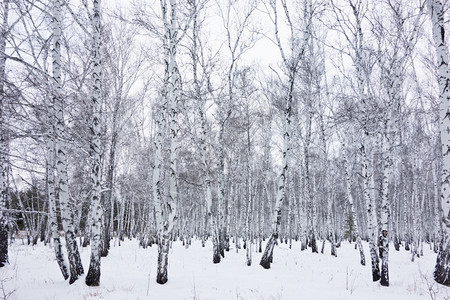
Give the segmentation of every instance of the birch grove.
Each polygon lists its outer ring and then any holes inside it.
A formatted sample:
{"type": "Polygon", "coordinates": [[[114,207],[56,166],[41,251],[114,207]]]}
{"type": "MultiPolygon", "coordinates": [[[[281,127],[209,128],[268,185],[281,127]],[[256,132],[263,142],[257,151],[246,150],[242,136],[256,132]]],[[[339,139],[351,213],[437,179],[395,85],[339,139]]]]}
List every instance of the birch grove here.
{"type": "Polygon", "coordinates": [[[445,34],[445,4],[438,0],[382,0],[377,4],[370,0],[292,1],[165,0],[136,3],[88,1],[5,1],[1,3],[0,65],[0,266],[8,266],[8,245],[18,236],[29,244],[50,243],[63,279],[71,284],[84,275],[79,246],[90,253],[90,265],[84,282],[89,286],[101,286],[101,257],[110,256],[126,237],[145,249],[157,246],[157,257],[146,257],[158,264],[148,275],[160,284],[167,284],[171,270],[169,260],[173,243],[181,242],[187,249],[197,238],[211,253],[211,263],[223,262],[228,251],[243,251],[247,267],[258,260],[262,272],[277,263],[277,247],[286,242],[290,251],[307,250],[315,255],[332,255],[332,261],[339,261],[341,243],[355,243],[354,260],[366,267],[374,283],[387,288],[395,275],[389,273],[395,251],[408,251],[408,259],[420,260],[428,245],[436,254],[435,281],[449,287],[449,185],[448,52],[445,34]],[[325,251],[328,241],[332,251],[325,251]]]}

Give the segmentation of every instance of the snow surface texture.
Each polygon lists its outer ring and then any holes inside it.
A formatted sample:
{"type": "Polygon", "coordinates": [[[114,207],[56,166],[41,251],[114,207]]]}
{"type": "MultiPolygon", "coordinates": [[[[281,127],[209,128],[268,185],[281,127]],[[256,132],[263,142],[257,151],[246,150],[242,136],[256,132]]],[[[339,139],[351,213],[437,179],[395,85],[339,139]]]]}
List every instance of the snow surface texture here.
{"type": "MultiPolygon", "coordinates": [[[[155,282],[157,251],[156,246],[145,249],[139,248],[137,240],[125,241],[119,248],[116,241],[112,242],[112,247],[108,257],[102,259],[100,287],[89,287],[84,284],[84,276],[71,285],[64,281],[54,257],[53,249],[42,244],[34,247],[22,245],[22,240],[17,240],[10,248],[10,264],[0,270],[0,298],[27,300],[53,299],[57,300],[82,299],[196,299],[200,300],[233,299],[312,299],[316,300],[325,299],[403,300],[408,299],[450,299],[450,288],[435,283],[431,278],[437,256],[430,249],[429,245],[424,245],[424,256],[411,261],[411,253],[402,249],[398,253],[391,246],[389,267],[390,275],[390,287],[385,287],[371,281],[371,265],[361,266],[358,250],[354,250],[354,244],[344,243],[338,249],[338,258],[329,255],[330,245],[326,247],[326,254],[311,253],[309,248],[301,253],[299,243],[293,243],[291,251],[286,244],[277,245],[274,250],[274,262],[267,271],[258,264],[262,253],[253,253],[253,264],[249,268],[245,263],[245,250],[241,249],[237,254],[234,248],[229,251],[220,264],[212,264],[212,245],[209,241],[204,249],[199,241],[195,241],[187,250],[180,242],[175,242],[170,252],[169,260],[168,283],[162,286],[155,282]]],[[[89,262],[90,248],[80,248],[83,263],[86,268],[89,262]]],[[[365,254],[369,253],[368,244],[364,242],[365,254]]]]}

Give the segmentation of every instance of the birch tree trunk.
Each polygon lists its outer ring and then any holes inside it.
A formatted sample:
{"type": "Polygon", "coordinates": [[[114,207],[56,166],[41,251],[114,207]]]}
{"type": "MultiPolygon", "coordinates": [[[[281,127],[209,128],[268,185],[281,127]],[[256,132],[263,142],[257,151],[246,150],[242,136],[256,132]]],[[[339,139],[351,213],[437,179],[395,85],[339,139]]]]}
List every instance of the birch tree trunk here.
{"type": "MultiPolygon", "coordinates": [[[[251,213],[252,199],[250,193],[250,188],[251,187],[247,186],[251,184],[251,181],[250,178],[246,179],[246,203],[245,224],[245,234],[246,256],[246,262],[247,266],[251,266],[252,262],[252,242],[251,227],[250,229],[251,223],[251,213]]],[[[234,238],[238,239],[238,235],[234,238]]]]}
{"type": "Polygon", "coordinates": [[[443,6],[440,0],[429,0],[429,10],[432,22],[432,31],[437,57],[437,61],[439,80],[439,97],[440,109],[439,107],[440,132],[442,155],[441,190],[442,216],[442,221],[443,225],[442,232],[442,239],[440,245],[435,268],[434,275],[436,282],[448,286],[450,286],[450,188],[450,116],[449,112],[450,100],[450,78],[448,62],[448,54],[445,41],[444,12],[443,6]]]}
{"type": "Polygon", "coordinates": [[[228,118],[231,114],[231,109],[227,113],[227,117],[221,122],[219,135],[218,140],[219,147],[218,168],[219,175],[218,178],[218,191],[217,195],[218,199],[217,211],[218,243],[220,255],[224,258],[225,244],[225,238],[226,234],[225,229],[226,220],[225,209],[226,204],[225,197],[226,176],[225,159],[225,149],[223,136],[225,128],[225,123],[228,118]]]}
{"type": "Polygon", "coordinates": [[[102,240],[101,247],[101,256],[106,257],[109,252],[111,237],[114,225],[112,221],[113,219],[114,180],[115,162],[116,155],[117,135],[117,124],[118,104],[116,104],[113,113],[111,145],[110,147],[109,156],[108,168],[106,182],[107,190],[104,197],[104,204],[105,216],[102,240]]]}
{"type": "Polygon", "coordinates": [[[439,248],[438,246],[442,236],[441,209],[439,204],[440,196],[440,192],[438,184],[438,180],[439,180],[437,172],[438,168],[437,166],[438,162],[434,162],[433,164],[432,162],[432,175],[433,179],[434,195],[433,199],[434,207],[433,213],[435,220],[434,219],[434,224],[435,230],[433,240],[433,249],[435,253],[438,253],[439,248]]]}
{"type": "Polygon", "coordinates": [[[380,278],[380,274],[378,262],[379,259],[376,251],[375,230],[377,223],[374,221],[376,217],[376,211],[375,202],[369,191],[374,189],[373,182],[374,178],[373,174],[369,174],[369,160],[367,151],[368,146],[370,143],[370,133],[368,128],[369,124],[369,106],[367,102],[368,100],[365,89],[365,78],[368,77],[364,75],[363,54],[363,42],[362,21],[361,2],[354,3],[350,2],[356,24],[355,25],[354,45],[355,53],[354,61],[356,70],[357,88],[357,96],[362,109],[363,127],[363,135],[360,149],[361,153],[362,166],[363,188],[364,197],[367,209],[369,243],[369,247],[371,256],[372,274],[373,281],[378,281],[380,278]]]}
{"type": "Polygon", "coordinates": [[[288,78],[288,86],[285,105],[283,112],[284,116],[283,131],[283,138],[282,159],[281,170],[278,179],[275,207],[272,222],[272,233],[267,243],[263,254],[261,258],[260,265],[267,270],[272,262],[274,247],[278,238],[281,222],[281,210],[285,194],[286,177],[289,163],[291,136],[292,107],[294,100],[294,96],[295,78],[297,74],[300,60],[302,59],[311,33],[309,32],[312,18],[312,11],[307,9],[305,4],[304,16],[306,19],[306,26],[300,47],[294,40],[294,26],[291,20],[286,2],[282,2],[283,9],[287,20],[290,25],[291,41],[290,47],[291,57],[286,56],[285,52],[280,39],[279,32],[277,6],[277,0],[272,0],[270,5],[274,14],[273,19],[275,30],[275,39],[281,55],[286,74],[288,78]]]}
{"type": "Polygon", "coordinates": [[[289,239],[289,249],[293,248],[292,247],[292,241],[293,233],[292,226],[293,228],[293,223],[295,224],[295,222],[293,222],[292,209],[293,211],[293,202],[295,201],[294,186],[294,180],[292,174],[295,172],[289,171],[287,175],[287,178],[288,182],[287,187],[289,194],[288,199],[287,197],[288,203],[287,224],[287,230],[286,230],[288,241],[289,239]]]}
{"type": "Polygon", "coordinates": [[[377,281],[380,279],[379,260],[376,250],[376,238],[375,231],[377,222],[375,221],[375,217],[376,209],[373,197],[371,196],[370,191],[374,189],[373,180],[373,173],[371,176],[369,173],[369,160],[365,146],[366,145],[362,145],[360,151],[361,149],[362,161],[362,171],[363,181],[364,197],[366,205],[367,216],[368,222],[367,228],[369,237],[369,247],[371,258],[372,273],[372,277],[373,281],[377,281]]]}
{"type": "MultiPolygon", "coordinates": [[[[301,251],[302,251],[306,250],[308,246],[308,241],[307,226],[308,222],[307,217],[307,210],[306,206],[307,206],[305,194],[304,188],[303,190],[304,184],[304,176],[300,174],[299,179],[299,185],[302,189],[302,190],[299,194],[299,218],[300,220],[299,225],[300,229],[301,251]]],[[[303,171],[299,170],[299,174],[303,173],[301,172],[303,171]]]]}
{"type": "Polygon", "coordinates": [[[119,221],[118,219],[117,234],[118,244],[120,247],[122,241],[124,240],[123,236],[125,217],[125,200],[122,196],[121,190],[117,190],[119,191],[116,191],[117,201],[119,207],[118,209],[119,221]]]}
{"type": "Polygon", "coordinates": [[[56,165],[58,177],[59,191],[59,199],[61,210],[61,218],[64,229],[70,269],[70,276],[69,283],[71,284],[77,280],[84,272],[75,236],[73,222],[71,215],[71,209],[69,201],[68,185],[66,143],[66,127],[64,119],[64,111],[62,94],[61,65],[61,6],[62,4],[60,0],[54,0],[53,5],[53,85],[53,99],[55,110],[56,158],[56,165]]]}
{"type": "MultiPolygon", "coordinates": [[[[275,207],[275,211],[272,222],[272,233],[267,243],[263,254],[260,263],[261,266],[266,269],[269,269],[272,262],[273,254],[273,250],[276,242],[278,238],[281,221],[281,209],[284,197],[285,197],[285,191],[286,175],[288,167],[288,160],[290,152],[291,119],[292,109],[292,105],[293,97],[290,92],[287,101],[287,106],[284,112],[284,130],[283,139],[282,162],[282,168],[278,180],[278,187],[277,191],[275,207]]],[[[290,86],[293,87],[293,78],[290,86]]]]}
{"type": "MultiPolygon", "coordinates": [[[[383,286],[389,286],[388,257],[389,259],[389,239],[388,230],[390,218],[389,206],[389,183],[391,163],[391,140],[390,133],[386,132],[384,136],[383,175],[382,187],[381,206],[381,234],[379,238],[379,247],[380,257],[382,261],[381,264],[381,273],[380,284],[383,286]]],[[[387,125],[388,131],[391,127],[392,113],[392,108],[389,109],[388,116],[387,125]]]]}
{"type": "Polygon", "coordinates": [[[353,228],[354,234],[356,238],[357,247],[358,247],[360,255],[360,261],[361,265],[365,265],[365,259],[364,250],[362,246],[361,237],[358,224],[358,220],[356,212],[354,205],[354,202],[353,197],[351,193],[351,181],[349,165],[345,149],[343,147],[343,157],[345,170],[346,182],[346,194],[349,204],[353,222],[353,228]]]}
{"type": "Polygon", "coordinates": [[[219,263],[221,259],[219,244],[218,228],[217,223],[217,215],[213,214],[212,207],[212,202],[213,200],[210,174],[209,167],[207,163],[206,129],[206,118],[202,108],[200,112],[202,126],[201,135],[202,156],[202,160],[205,171],[204,183],[205,189],[205,199],[206,203],[207,219],[206,226],[208,226],[208,221],[210,224],[210,228],[212,240],[213,248],[213,263],[219,263]]]}
{"type": "Polygon", "coordinates": [[[414,262],[415,256],[419,257],[419,249],[421,242],[421,232],[422,228],[421,223],[421,217],[423,214],[420,193],[418,173],[419,173],[419,168],[417,164],[417,158],[414,159],[413,174],[413,187],[412,191],[413,195],[412,200],[412,207],[413,211],[412,222],[413,233],[412,240],[412,247],[411,251],[412,255],[411,260],[414,262]]]}
{"type": "Polygon", "coordinates": [[[294,76],[291,74],[289,81],[290,90],[289,91],[285,110],[284,111],[284,127],[283,140],[281,173],[278,178],[278,184],[274,214],[272,221],[272,233],[267,243],[259,265],[266,269],[269,269],[273,259],[273,250],[278,238],[281,222],[281,210],[285,194],[286,177],[288,168],[288,160],[290,152],[291,121],[293,97],[294,76]]]}
{"type": "Polygon", "coordinates": [[[213,263],[219,263],[221,259],[219,245],[219,241],[217,223],[217,218],[216,214],[213,214],[212,205],[213,199],[212,194],[211,177],[208,162],[208,153],[206,140],[207,134],[207,122],[205,108],[205,101],[202,97],[202,94],[198,71],[200,53],[199,44],[199,36],[200,26],[198,18],[199,8],[199,3],[195,0],[193,3],[194,14],[192,32],[193,33],[192,56],[194,91],[197,102],[199,115],[201,124],[200,138],[201,154],[202,163],[204,170],[204,178],[203,183],[205,190],[206,213],[205,236],[207,232],[206,229],[210,228],[213,247],[213,263]]]}
{"type": "Polygon", "coordinates": [[[105,257],[109,254],[110,242],[112,237],[111,235],[113,231],[113,219],[114,215],[113,211],[114,195],[114,177],[116,156],[117,138],[118,134],[117,129],[117,125],[118,107],[121,100],[116,100],[117,102],[114,107],[113,113],[113,117],[111,133],[111,144],[109,154],[108,170],[107,172],[106,185],[108,190],[105,192],[104,201],[104,209],[105,213],[103,233],[101,247],[101,256],[105,257]]]}
{"type": "Polygon", "coordinates": [[[86,222],[85,226],[83,243],[81,245],[83,248],[88,246],[89,244],[90,246],[91,228],[92,227],[91,222],[92,211],[90,208],[90,204],[89,207],[88,213],[86,217],[86,222]]]}
{"type": "Polygon", "coordinates": [[[263,175],[262,184],[262,201],[260,202],[260,206],[258,210],[259,236],[259,243],[258,252],[261,253],[262,251],[262,241],[265,236],[265,227],[264,229],[265,221],[265,206],[271,202],[271,194],[269,190],[270,171],[271,163],[271,151],[272,129],[272,121],[273,115],[269,110],[269,113],[264,120],[264,131],[263,160],[263,164],[262,177],[263,175]]]}
{"type": "MultiPolygon", "coordinates": [[[[419,29],[424,5],[420,5],[419,12],[415,18],[412,30],[406,38],[405,51],[399,56],[398,49],[395,50],[392,59],[388,62],[389,68],[393,68],[393,72],[384,70],[388,75],[386,80],[388,92],[388,98],[386,108],[387,113],[386,115],[384,132],[383,137],[383,173],[381,197],[381,211],[380,215],[381,219],[381,234],[379,239],[380,255],[382,261],[381,268],[381,277],[380,284],[383,286],[389,286],[388,258],[389,256],[389,244],[390,234],[388,229],[391,218],[389,209],[391,205],[389,198],[389,185],[391,174],[391,170],[393,163],[392,150],[396,140],[394,118],[398,120],[396,108],[400,106],[403,80],[406,64],[412,53],[419,29]]],[[[394,21],[397,28],[397,33],[399,37],[403,37],[407,31],[404,27],[404,19],[401,19],[401,12],[397,6],[390,6],[397,18],[394,21]]]]}
{"type": "Polygon", "coordinates": [[[51,234],[53,240],[56,259],[65,280],[69,278],[69,269],[62,250],[62,246],[59,234],[57,219],[57,213],[55,193],[55,181],[54,148],[55,144],[54,135],[54,122],[53,118],[54,114],[54,111],[52,103],[48,103],[48,110],[49,120],[48,125],[49,127],[47,141],[47,163],[46,161],[47,169],[47,196],[49,204],[49,219],[51,234]]]}
{"type": "MultiPolygon", "coordinates": [[[[248,102],[246,107],[247,121],[247,127],[246,129],[247,137],[245,169],[245,193],[246,201],[245,228],[246,250],[246,262],[247,266],[251,266],[252,260],[252,243],[251,226],[252,220],[251,216],[252,206],[252,194],[251,192],[252,180],[250,164],[251,142],[250,133],[250,116],[248,102]]],[[[235,236],[236,240],[239,237],[235,236]]]]}
{"type": "Polygon", "coordinates": [[[155,165],[153,177],[155,206],[155,211],[157,224],[158,240],[158,250],[157,283],[164,284],[168,281],[168,257],[170,245],[172,238],[174,225],[177,218],[177,164],[176,164],[178,148],[178,122],[177,124],[179,93],[178,85],[180,84],[176,61],[177,29],[177,19],[176,15],[177,9],[177,0],[170,0],[170,9],[168,9],[166,0],[160,1],[164,27],[164,46],[165,54],[164,58],[165,66],[164,86],[163,88],[161,112],[157,118],[156,122],[157,134],[155,142],[155,165]],[[162,190],[161,174],[162,168],[162,149],[163,145],[164,119],[167,116],[170,143],[169,156],[169,191],[167,198],[163,197],[162,190]]]}
{"type": "Polygon", "coordinates": [[[103,213],[101,202],[101,156],[101,78],[100,35],[100,0],[93,0],[92,31],[93,42],[92,47],[92,60],[93,64],[92,77],[92,92],[91,103],[93,111],[90,130],[91,134],[92,183],[91,202],[92,216],[91,252],[89,269],[85,281],[88,286],[100,286],[101,264],[101,240],[103,213]]]}
{"type": "MultiPolygon", "coordinates": [[[[324,110],[322,103],[320,103],[319,122],[320,130],[320,134],[321,146],[320,144],[321,152],[321,166],[322,176],[323,194],[327,204],[326,215],[326,238],[330,241],[331,247],[331,255],[337,257],[337,251],[336,247],[335,234],[332,226],[333,220],[333,215],[332,211],[333,203],[333,198],[330,194],[328,187],[329,186],[328,165],[328,160],[326,139],[325,132],[324,122],[323,118],[324,110]]],[[[324,243],[321,250],[323,254],[324,243]]],[[[319,100],[322,101],[322,99],[319,100]]]]}
{"type": "Polygon", "coordinates": [[[134,238],[136,233],[135,224],[136,218],[135,213],[136,215],[135,203],[135,199],[134,194],[129,205],[129,210],[130,210],[128,218],[128,236],[129,240],[133,240],[131,239],[134,238]]]}
{"type": "Polygon", "coordinates": [[[8,25],[9,0],[4,0],[2,5],[3,7],[3,21],[0,33],[0,267],[3,267],[8,261],[8,242],[7,221],[6,206],[8,194],[8,169],[9,171],[8,162],[8,140],[5,116],[6,101],[7,101],[5,93],[6,71],[6,58],[5,54],[8,25]]]}
{"type": "MultiPolygon", "coordinates": [[[[318,249],[316,239],[315,205],[312,188],[312,181],[310,171],[310,149],[312,130],[312,112],[311,103],[312,99],[307,99],[306,108],[306,125],[304,147],[304,172],[305,194],[307,206],[308,214],[309,240],[309,244],[313,253],[318,253],[318,249]]],[[[305,97],[309,98],[312,97],[311,85],[308,88],[308,94],[310,94],[305,97]]],[[[308,85],[312,84],[308,81],[308,85]]]]}
{"type": "Polygon", "coordinates": [[[402,156],[401,163],[402,167],[401,168],[401,172],[400,176],[403,192],[402,191],[403,197],[402,206],[403,210],[401,218],[402,218],[402,230],[404,243],[404,247],[406,251],[410,250],[410,245],[409,245],[411,237],[410,232],[408,225],[408,220],[410,204],[409,202],[408,187],[408,183],[406,179],[406,159],[402,156]]]}

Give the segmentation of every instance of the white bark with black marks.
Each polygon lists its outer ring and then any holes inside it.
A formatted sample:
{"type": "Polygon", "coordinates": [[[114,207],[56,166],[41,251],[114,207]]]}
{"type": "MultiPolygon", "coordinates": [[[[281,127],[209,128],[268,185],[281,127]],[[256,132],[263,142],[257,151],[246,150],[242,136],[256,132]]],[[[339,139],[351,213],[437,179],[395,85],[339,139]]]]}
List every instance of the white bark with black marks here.
{"type": "Polygon", "coordinates": [[[448,62],[448,52],[446,46],[444,20],[444,9],[441,0],[429,0],[429,12],[431,16],[433,38],[435,45],[437,60],[439,83],[439,101],[440,105],[439,110],[440,130],[442,161],[441,186],[442,224],[442,238],[435,268],[434,277],[437,282],[450,287],[450,189],[450,115],[449,111],[450,103],[450,76],[448,62]]]}
{"type": "Polygon", "coordinates": [[[289,58],[286,54],[280,38],[279,30],[277,4],[277,0],[269,1],[272,8],[276,42],[281,55],[283,68],[288,78],[288,88],[286,92],[285,106],[283,108],[284,121],[283,124],[283,137],[282,160],[281,169],[278,180],[273,219],[272,220],[272,233],[266,245],[260,264],[263,268],[268,269],[273,259],[273,250],[279,236],[279,232],[281,224],[281,211],[285,193],[286,178],[289,162],[290,149],[292,129],[291,128],[293,103],[294,103],[294,96],[295,78],[297,74],[300,60],[302,59],[311,33],[309,33],[312,16],[312,11],[304,10],[304,15],[307,24],[299,47],[294,41],[294,26],[290,17],[288,8],[286,2],[282,1],[283,11],[290,27],[291,38],[290,49],[291,53],[289,58]]]}
{"type": "Polygon", "coordinates": [[[359,228],[358,221],[353,198],[351,191],[352,186],[351,183],[351,177],[348,159],[347,156],[346,151],[343,144],[343,157],[345,170],[346,182],[346,193],[347,199],[349,203],[351,214],[353,222],[353,228],[356,239],[357,246],[359,250],[360,256],[360,261],[361,265],[365,265],[366,263],[365,257],[364,250],[362,246],[361,237],[359,228]]]}
{"type": "MultiPolygon", "coordinates": [[[[403,52],[400,57],[396,49],[392,58],[388,63],[389,67],[394,70],[387,70],[383,68],[387,74],[386,83],[388,87],[388,97],[386,107],[387,112],[385,122],[385,126],[383,134],[383,157],[382,161],[383,167],[383,173],[381,197],[381,212],[380,210],[381,223],[379,244],[382,263],[381,264],[381,277],[380,284],[383,286],[389,286],[388,262],[390,233],[388,228],[391,220],[390,209],[389,186],[393,161],[393,147],[395,144],[396,137],[394,125],[394,121],[398,120],[398,113],[396,108],[400,106],[402,86],[404,79],[403,79],[407,61],[410,59],[417,37],[424,5],[421,5],[418,13],[414,21],[413,28],[409,36],[404,37],[406,41],[404,54],[403,52]]],[[[401,15],[401,12],[398,6],[390,6],[393,12],[396,17],[394,21],[397,28],[397,34],[400,36],[404,35],[406,31],[404,27],[404,20],[401,15]]],[[[380,59],[383,60],[383,55],[380,59]]]]}
{"type": "Polygon", "coordinates": [[[201,28],[201,24],[199,21],[199,11],[202,5],[200,1],[193,1],[192,4],[194,13],[192,31],[192,48],[191,53],[193,72],[194,93],[198,108],[198,113],[201,125],[200,136],[201,158],[204,174],[203,185],[205,190],[206,214],[205,230],[203,240],[207,237],[207,230],[209,227],[213,246],[213,263],[219,263],[221,259],[219,247],[219,242],[217,222],[217,215],[213,213],[212,207],[213,203],[211,177],[208,156],[208,151],[206,139],[207,135],[206,102],[202,96],[202,92],[198,68],[200,64],[199,60],[201,56],[199,33],[201,28]]]}
{"type": "Polygon", "coordinates": [[[434,188],[434,195],[433,199],[434,209],[433,211],[435,220],[434,221],[434,226],[435,230],[434,234],[434,238],[433,243],[434,241],[433,249],[435,253],[437,253],[439,249],[439,245],[440,241],[442,238],[442,225],[441,221],[440,192],[438,179],[439,180],[437,172],[438,168],[436,165],[439,163],[437,162],[433,163],[432,164],[433,186],[434,188]]]}
{"type": "Polygon", "coordinates": [[[69,269],[62,250],[62,246],[59,234],[57,218],[57,213],[55,191],[55,179],[54,148],[55,142],[54,140],[53,115],[54,117],[53,104],[48,100],[48,127],[49,127],[46,145],[47,155],[47,159],[46,163],[47,169],[47,197],[49,205],[49,222],[51,234],[53,240],[56,259],[65,280],[69,278],[69,269]]]}
{"type": "Polygon", "coordinates": [[[66,127],[64,119],[64,100],[62,96],[62,90],[61,67],[62,62],[61,57],[61,20],[62,2],[59,0],[54,0],[53,5],[53,50],[52,48],[53,60],[52,64],[53,66],[53,100],[55,111],[55,129],[56,167],[58,176],[59,198],[63,228],[65,232],[66,245],[70,269],[70,276],[69,283],[71,284],[77,280],[84,272],[76,240],[71,212],[71,208],[68,187],[67,162],[66,127]]]}
{"type": "Polygon", "coordinates": [[[162,104],[156,122],[155,155],[155,165],[153,175],[155,210],[157,224],[158,246],[158,262],[156,280],[158,284],[165,284],[168,280],[168,256],[175,222],[178,217],[177,206],[177,169],[178,137],[179,92],[180,79],[177,67],[176,56],[178,39],[177,18],[177,0],[170,0],[169,7],[166,0],[160,0],[164,29],[164,38],[163,36],[165,72],[162,93],[162,104]],[[169,188],[168,195],[163,195],[162,190],[161,173],[163,170],[163,134],[166,127],[169,132],[169,188]],[[164,125],[165,120],[168,124],[164,125]]]}
{"type": "Polygon", "coordinates": [[[247,118],[247,137],[245,171],[245,200],[246,204],[245,219],[246,258],[246,265],[251,267],[252,261],[252,240],[253,238],[251,233],[252,213],[252,207],[253,199],[251,190],[252,184],[252,178],[250,162],[251,143],[250,130],[250,117],[248,109],[248,105],[246,108],[247,118]]]}
{"type": "Polygon", "coordinates": [[[93,0],[92,29],[92,37],[93,41],[92,46],[92,89],[91,103],[92,109],[92,118],[90,126],[91,140],[91,157],[92,169],[91,178],[92,182],[91,203],[92,216],[91,223],[92,224],[90,266],[85,281],[88,286],[100,286],[101,264],[101,237],[102,231],[103,209],[101,202],[101,151],[101,105],[101,61],[100,44],[101,40],[100,7],[100,0],[93,0]]]}
{"type": "Polygon", "coordinates": [[[282,161],[282,167],[281,172],[278,178],[278,184],[274,214],[272,221],[272,233],[266,245],[266,247],[260,262],[261,266],[266,269],[270,268],[270,263],[272,262],[273,250],[274,247],[278,238],[281,222],[281,210],[285,194],[285,188],[288,165],[288,161],[290,149],[291,121],[292,109],[293,96],[292,94],[294,82],[293,77],[290,82],[291,88],[287,101],[287,106],[284,112],[284,131],[283,138],[282,161]]]}
{"type": "Polygon", "coordinates": [[[3,267],[8,261],[8,242],[7,221],[6,206],[8,194],[8,172],[9,168],[8,159],[9,148],[8,143],[8,132],[6,126],[5,110],[7,101],[5,93],[6,71],[6,55],[5,57],[6,42],[8,31],[9,0],[4,0],[2,5],[3,7],[3,23],[1,24],[0,37],[0,267],[3,267]]]}
{"type": "Polygon", "coordinates": [[[362,139],[360,148],[363,183],[363,191],[366,208],[368,223],[369,246],[371,258],[372,272],[372,277],[373,281],[377,281],[381,278],[378,264],[379,260],[376,249],[376,236],[375,231],[377,223],[376,220],[376,211],[375,202],[370,192],[375,190],[374,185],[374,179],[373,172],[368,171],[370,163],[368,155],[368,149],[371,139],[371,134],[369,130],[369,109],[368,96],[365,88],[368,75],[365,74],[363,57],[364,53],[363,47],[364,41],[362,26],[363,11],[362,10],[363,5],[361,1],[349,2],[355,21],[355,26],[354,39],[347,42],[353,43],[354,57],[352,58],[355,66],[357,86],[356,92],[358,99],[357,105],[361,107],[363,121],[362,122],[362,139]]]}
{"type": "Polygon", "coordinates": [[[422,196],[420,191],[418,174],[420,169],[417,164],[417,159],[415,159],[413,170],[413,192],[412,190],[413,195],[412,199],[413,203],[412,205],[413,211],[412,226],[413,230],[412,243],[412,255],[411,260],[414,261],[416,256],[419,257],[420,255],[420,248],[422,241],[422,222],[421,222],[423,214],[422,196]]]}
{"type": "MultiPolygon", "coordinates": [[[[389,286],[389,274],[388,270],[389,252],[389,225],[390,217],[389,190],[389,183],[391,167],[391,140],[386,131],[385,138],[383,142],[384,146],[383,160],[383,175],[382,184],[381,207],[380,218],[381,216],[381,234],[379,238],[379,249],[381,261],[381,273],[380,284],[383,286],[389,286]]],[[[389,117],[386,123],[391,124],[392,118],[391,112],[388,113],[389,117]]],[[[389,129],[392,125],[388,125],[389,129]]]]}

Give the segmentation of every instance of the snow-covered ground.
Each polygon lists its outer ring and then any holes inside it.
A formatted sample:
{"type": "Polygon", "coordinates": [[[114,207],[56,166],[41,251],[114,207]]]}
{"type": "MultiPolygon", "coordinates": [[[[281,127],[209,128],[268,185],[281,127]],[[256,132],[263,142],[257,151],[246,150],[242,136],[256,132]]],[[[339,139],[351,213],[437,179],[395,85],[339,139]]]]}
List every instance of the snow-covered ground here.
{"type": "MultiPolygon", "coordinates": [[[[432,276],[436,255],[429,249],[429,245],[424,245],[424,256],[412,262],[410,253],[403,250],[399,252],[395,251],[391,244],[390,259],[390,287],[383,287],[371,281],[371,272],[367,243],[365,244],[366,258],[369,264],[365,266],[359,265],[359,253],[354,248],[354,244],[343,243],[338,250],[338,258],[330,256],[328,243],[325,255],[311,253],[309,249],[301,253],[299,244],[294,243],[291,251],[285,243],[277,246],[274,251],[274,262],[271,269],[266,270],[259,266],[260,253],[253,252],[253,263],[250,267],[245,264],[245,250],[241,249],[237,254],[234,248],[228,252],[220,264],[212,264],[211,243],[203,249],[197,240],[187,249],[182,246],[181,242],[174,242],[169,259],[169,282],[161,286],[155,282],[156,246],[145,249],[139,248],[137,240],[126,241],[119,247],[113,243],[109,256],[102,259],[101,287],[86,287],[83,277],[70,286],[62,277],[54,257],[53,248],[40,244],[34,247],[22,245],[21,240],[17,240],[10,248],[10,265],[0,269],[0,299],[53,299],[57,300],[76,299],[197,299],[202,300],[215,299],[327,299],[401,300],[406,299],[450,299],[450,289],[434,283],[432,276]]],[[[80,248],[86,274],[89,260],[89,248],[80,248]]]]}

